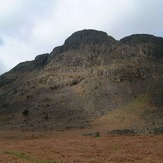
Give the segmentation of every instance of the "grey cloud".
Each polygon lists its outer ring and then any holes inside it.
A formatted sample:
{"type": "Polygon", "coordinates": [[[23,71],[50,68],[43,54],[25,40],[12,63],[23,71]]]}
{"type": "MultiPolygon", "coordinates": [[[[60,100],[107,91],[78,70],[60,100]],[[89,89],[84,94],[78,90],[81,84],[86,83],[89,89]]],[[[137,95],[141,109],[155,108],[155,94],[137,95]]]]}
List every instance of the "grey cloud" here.
{"type": "MultiPolygon", "coordinates": [[[[30,60],[34,58],[37,54],[49,52],[56,46],[61,45],[67,37],[71,35],[74,32],[78,30],[91,28],[104,31],[116,39],[121,39],[122,37],[136,33],[147,33],[160,36],[163,36],[163,20],[162,18],[163,12],[162,8],[163,4],[163,0],[156,0],[158,1],[149,0],[80,0],[8,0],[0,1],[0,36],[4,37],[0,41],[0,59],[5,64],[7,68],[11,68],[21,61],[30,60]]],[[[2,67],[0,62],[0,69],[2,67]]]]}
{"type": "Polygon", "coordinates": [[[2,38],[0,36],[0,46],[4,44],[4,42],[2,38]]]}
{"type": "Polygon", "coordinates": [[[11,10],[5,11],[6,10],[2,8],[0,12],[0,32],[11,37],[12,36],[16,37],[21,34],[26,33],[26,36],[28,36],[28,31],[31,30],[32,30],[33,24],[40,19],[42,15],[46,15],[46,14],[51,7],[55,0],[45,0],[47,1],[41,0],[37,0],[33,1],[29,0],[30,1],[22,0],[16,0],[18,4],[13,7],[10,5],[12,5],[9,1],[11,0],[6,0],[6,5],[8,2],[9,6],[7,7],[11,8],[11,10]]]}
{"type": "Polygon", "coordinates": [[[123,23],[122,28],[128,35],[134,33],[147,33],[159,36],[162,32],[163,35],[162,28],[163,30],[163,20],[161,17],[163,14],[162,5],[163,7],[163,1],[161,0],[154,1],[152,0],[137,0],[135,3],[135,10],[132,15],[127,18],[129,19],[124,20],[124,25],[123,23]],[[125,26],[126,28],[123,27],[125,26]],[[128,34],[127,32],[128,30],[128,34]]]}

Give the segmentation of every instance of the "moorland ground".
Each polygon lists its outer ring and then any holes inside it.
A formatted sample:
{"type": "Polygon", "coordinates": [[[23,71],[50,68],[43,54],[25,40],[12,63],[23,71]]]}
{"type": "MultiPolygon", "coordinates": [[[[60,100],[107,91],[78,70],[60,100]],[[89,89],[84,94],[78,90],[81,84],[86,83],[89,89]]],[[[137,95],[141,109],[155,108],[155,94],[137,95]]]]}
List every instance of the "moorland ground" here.
{"type": "Polygon", "coordinates": [[[0,162],[3,163],[61,163],[59,162],[68,163],[76,163],[80,162],[87,163],[107,163],[111,162],[122,163],[130,162],[147,163],[159,163],[163,162],[163,135],[148,135],[120,136],[107,135],[103,132],[99,137],[83,136],[83,134],[90,131],[82,130],[77,131],[62,131],[58,132],[54,131],[41,132],[23,131],[0,131],[0,162]]]}

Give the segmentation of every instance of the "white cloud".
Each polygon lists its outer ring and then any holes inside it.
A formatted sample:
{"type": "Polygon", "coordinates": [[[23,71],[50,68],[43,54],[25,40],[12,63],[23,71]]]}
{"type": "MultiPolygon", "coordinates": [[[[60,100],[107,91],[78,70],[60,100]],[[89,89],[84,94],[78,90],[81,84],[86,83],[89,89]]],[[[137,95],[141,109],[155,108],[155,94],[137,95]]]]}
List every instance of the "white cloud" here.
{"type": "Polygon", "coordinates": [[[4,42],[3,41],[1,37],[0,38],[0,46],[2,46],[4,42]]]}
{"type": "Polygon", "coordinates": [[[33,49],[32,45],[28,45],[28,43],[26,42],[15,39],[12,39],[8,37],[7,36],[5,42],[7,42],[7,44],[4,44],[4,45],[0,47],[0,59],[1,63],[3,61],[4,66],[7,68],[8,71],[11,67],[13,67],[17,64],[22,61],[27,60],[30,58],[32,59],[34,54],[34,47],[33,49]]]}
{"type": "Polygon", "coordinates": [[[0,35],[3,39],[3,43],[0,47],[0,59],[4,64],[7,71],[18,63],[22,61],[33,59],[37,54],[49,52],[56,46],[63,44],[64,40],[74,32],[83,29],[91,28],[105,31],[117,39],[119,39],[127,35],[135,33],[150,33],[156,35],[163,35],[162,28],[163,30],[163,19],[161,19],[163,12],[162,8],[163,4],[163,0],[152,1],[154,0],[13,0],[0,0],[0,35]]]}
{"type": "Polygon", "coordinates": [[[3,62],[0,60],[0,75],[5,72],[6,68],[3,62]]]}

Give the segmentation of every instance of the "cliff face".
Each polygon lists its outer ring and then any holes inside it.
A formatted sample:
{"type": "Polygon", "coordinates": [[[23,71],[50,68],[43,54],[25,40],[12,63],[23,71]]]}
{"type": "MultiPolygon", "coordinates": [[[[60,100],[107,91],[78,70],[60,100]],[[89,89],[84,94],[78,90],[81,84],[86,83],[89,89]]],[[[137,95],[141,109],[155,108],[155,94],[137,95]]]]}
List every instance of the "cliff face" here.
{"type": "Polygon", "coordinates": [[[156,128],[162,126],[163,90],[163,65],[163,38],[156,37],[151,35],[142,34],[129,36],[118,41],[101,31],[91,30],[84,30],[73,33],[62,46],[57,47],[49,54],[44,54],[36,56],[35,60],[21,63],[7,73],[3,74],[0,78],[0,110],[1,114],[0,119],[2,126],[19,128],[50,129],[81,128],[91,126],[103,126],[111,128],[110,124],[116,128],[156,128]],[[27,116],[24,111],[29,114],[27,116]]]}
{"type": "Polygon", "coordinates": [[[163,57],[163,41],[162,43],[163,38],[145,34],[135,34],[137,35],[132,35],[128,37],[126,37],[120,40],[122,43],[127,44],[131,46],[134,46],[137,51],[140,51],[138,52],[147,56],[159,59],[163,57]]]}

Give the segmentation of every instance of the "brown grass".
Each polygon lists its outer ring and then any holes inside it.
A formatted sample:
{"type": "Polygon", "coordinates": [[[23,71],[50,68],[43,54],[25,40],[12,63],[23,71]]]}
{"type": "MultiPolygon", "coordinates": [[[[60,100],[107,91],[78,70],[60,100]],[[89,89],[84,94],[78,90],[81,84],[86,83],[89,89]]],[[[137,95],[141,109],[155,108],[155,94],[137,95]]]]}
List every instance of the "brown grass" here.
{"type": "Polygon", "coordinates": [[[87,163],[105,163],[109,162],[124,163],[128,162],[149,163],[159,163],[163,162],[163,136],[161,135],[153,136],[149,135],[133,136],[102,136],[98,138],[83,136],[81,135],[86,131],[80,130],[81,131],[61,132],[49,132],[45,133],[33,132],[22,132],[10,131],[0,132],[0,162],[3,163],[54,163],[58,162],[71,163],[76,163],[80,162],[87,163]]]}

